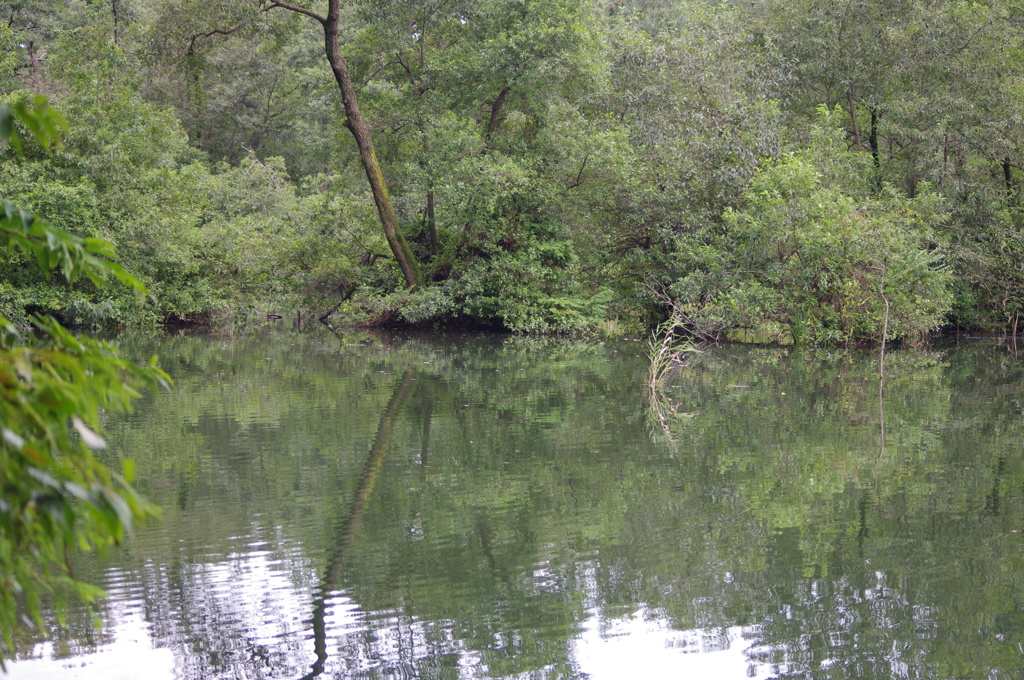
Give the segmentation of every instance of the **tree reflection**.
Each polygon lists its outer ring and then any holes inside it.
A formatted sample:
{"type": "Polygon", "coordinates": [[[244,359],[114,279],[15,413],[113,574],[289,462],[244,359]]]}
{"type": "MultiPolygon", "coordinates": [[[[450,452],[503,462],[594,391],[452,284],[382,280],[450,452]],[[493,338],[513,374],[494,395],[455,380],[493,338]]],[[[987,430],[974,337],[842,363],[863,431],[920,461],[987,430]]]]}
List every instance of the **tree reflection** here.
{"type": "Polygon", "coordinates": [[[329,555],[317,598],[314,602],[312,622],[316,660],[304,680],[308,680],[322,675],[327,658],[327,631],[326,616],[331,595],[338,587],[342,571],[349,557],[355,535],[358,530],[381,469],[384,457],[388,450],[396,417],[413,386],[415,373],[407,368],[383,412],[357,488],[349,510],[338,525],[336,545],[329,555]]]}
{"type": "MultiPolygon", "coordinates": [[[[116,573],[133,583],[104,613],[113,624],[142,608],[154,644],[174,648],[181,678],[348,677],[359,678],[582,677],[586,652],[579,639],[615,635],[615,623],[641,616],[679,633],[694,653],[742,644],[755,675],[792,678],[949,677],[1008,674],[1020,667],[1024,628],[1021,534],[1024,524],[1024,369],[1013,357],[988,348],[886,353],[883,390],[876,357],[863,353],[806,354],[783,350],[715,349],[696,357],[665,391],[689,416],[670,420],[676,448],[650,440],[642,394],[643,358],[617,347],[512,338],[452,338],[447,345],[414,337],[342,339],[288,336],[224,342],[179,338],[160,353],[180,363],[177,391],[113,429],[139,461],[140,486],[166,509],[164,525],[145,529],[118,558],[116,573]]],[[[99,572],[106,563],[84,558],[76,568],[99,572]]]]}

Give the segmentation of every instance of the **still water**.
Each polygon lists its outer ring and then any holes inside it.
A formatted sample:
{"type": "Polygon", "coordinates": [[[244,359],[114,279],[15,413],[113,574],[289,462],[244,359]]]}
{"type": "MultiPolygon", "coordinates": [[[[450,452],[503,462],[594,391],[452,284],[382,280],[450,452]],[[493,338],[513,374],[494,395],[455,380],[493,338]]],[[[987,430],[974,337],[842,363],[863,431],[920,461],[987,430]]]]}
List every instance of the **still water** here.
{"type": "Polygon", "coordinates": [[[644,389],[643,343],[602,344],[509,337],[334,336],[320,332],[234,338],[184,337],[121,341],[127,352],[142,358],[155,351],[178,383],[172,392],[142,402],[134,415],[109,424],[112,466],[121,455],[137,461],[139,489],[163,508],[163,519],[140,528],[124,548],[104,557],[81,556],[75,574],[108,589],[97,632],[87,611],[70,612],[68,628],[45,640],[22,633],[9,679],[477,678],[1023,678],[1024,670],[1024,360],[993,341],[887,355],[881,385],[877,352],[814,353],[781,349],[713,348],[694,358],[652,403],[644,389]]]}

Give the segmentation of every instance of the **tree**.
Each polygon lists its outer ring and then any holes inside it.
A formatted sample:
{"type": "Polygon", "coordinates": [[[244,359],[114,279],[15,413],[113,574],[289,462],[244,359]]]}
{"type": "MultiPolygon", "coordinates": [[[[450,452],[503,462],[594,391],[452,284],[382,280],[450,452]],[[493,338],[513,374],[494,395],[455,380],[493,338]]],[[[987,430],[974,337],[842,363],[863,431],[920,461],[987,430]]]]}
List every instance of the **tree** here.
{"type": "Polygon", "coordinates": [[[324,52],[341,95],[346,118],[344,125],[351,133],[356,143],[360,160],[370,188],[382,230],[409,289],[414,291],[422,285],[422,277],[418,261],[400,231],[396,211],[375,150],[370,127],[363,116],[347,60],[340,50],[341,0],[328,0],[326,15],[296,3],[274,0],[262,0],[249,8],[232,3],[207,9],[203,14],[216,23],[218,17],[227,18],[241,17],[233,26],[194,31],[187,38],[186,54],[195,55],[197,40],[218,35],[230,35],[252,26],[254,16],[276,9],[283,9],[312,19],[322,26],[324,34],[324,52]]]}
{"type": "Polygon", "coordinates": [[[301,14],[315,20],[323,26],[325,54],[341,94],[347,119],[345,124],[355,139],[358,149],[361,163],[365,171],[384,234],[402,272],[408,287],[413,291],[423,284],[418,262],[399,230],[397,216],[382,172],[377,159],[368,123],[364,119],[360,109],[354,84],[349,70],[348,63],[339,48],[339,26],[341,15],[340,0],[328,0],[327,14],[323,15],[302,6],[278,0],[271,0],[264,5],[265,10],[280,8],[301,14]]]}
{"type": "MultiPolygon", "coordinates": [[[[144,367],[123,359],[111,344],[86,337],[76,337],[51,318],[34,317],[30,334],[0,316],[0,586],[0,667],[16,627],[23,619],[41,626],[40,598],[47,593],[61,606],[69,593],[90,602],[103,592],[75,579],[67,560],[74,545],[86,550],[120,543],[136,521],[157,512],[132,490],[133,465],[127,463],[120,474],[108,469],[91,454],[107,445],[97,432],[103,411],[128,411],[139,387],[169,385],[169,377],[152,362],[144,367]],[[21,608],[28,612],[30,618],[22,619],[21,608]]],[[[77,237],[52,227],[47,221],[5,202],[0,218],[0,236],[7,252],[21,251],[32,258],[46,275],[58,268],[69,284],[82,277],[101,287],[113,279],[143,295],[145,286],[114,261],[116,254],[111,244],[100,239],[77,237]]],[[[0,135],[20,150],[19,122],[45,148],[67,127],[62,117],[50,109],[44,97],[0,110],[0,135]]]]}
{"type": "Polygon", "coordinates": [[[943,263],[944,251],[934,232],[943,215],[941,198],[923,189],[913,200],[890,188],[880,193],[870,189],[874,165],[869,153],[848,152],[842,148],[842,131],[835,125],[838,109],[833,114],[823,111],[811,145],[764,164],[744,190],[740,204],[724,212],[722,229],[708,253],[695,249],[687,255],[697,265],[672,285],[673,296],[698,327],[744,329],[737,337],[782,342],[844,344],[898,337],[917,340],[939,325],[950,306],[949,273],[943,263]]]}
{"type": "Polygon", "coordinates": [[[1023,100],[1020,93],[1021,44],[1020,3],[1010,0],[981,3],[953,0],[940,2],[857,0],[841,3],[816,3],[803,0],[766,0],[762,24],[766,34],[794,66],[787,96],[792,123],[811,116],[818,104],[846,109],[847,142],[856,150],[869,149],[876,171],[871,181],[879,193],[889,182],[913,198],[927,182],[950,198],[948,217],[942,227],[950,243],[946,260],[956,273],[956,298],[950,320],[959,325],[988,330],[1013,325],[1024,306],[1018,261],[1022,243],[1019,186],[1023,100]]]}
{"type": "Polygon", "coordinates": [[[459,318],[512,330],[569,330],[587,327],[603,317],[608,291],[594,297],[606,284],[596,276],[600,261],[579,256],[595,252],[601,225],[589,219],[579,199],[609,175],[608,147],[615,144],[591,118],[594,108],[583,105],[601,87],[606,66],[601,16],[593,2],[574,0],[488,3],[462,0],[419,0],[415,2],[355,2],[358,31],[350,46],[352,72],[373,74],[359,95],[367,117],[373,120],[378,153],[391,170],[397,211],[404,223],[422,225],[413,240],[433,288],[422,296],[400,296],[402,318],[417,324],[459,318]]]}

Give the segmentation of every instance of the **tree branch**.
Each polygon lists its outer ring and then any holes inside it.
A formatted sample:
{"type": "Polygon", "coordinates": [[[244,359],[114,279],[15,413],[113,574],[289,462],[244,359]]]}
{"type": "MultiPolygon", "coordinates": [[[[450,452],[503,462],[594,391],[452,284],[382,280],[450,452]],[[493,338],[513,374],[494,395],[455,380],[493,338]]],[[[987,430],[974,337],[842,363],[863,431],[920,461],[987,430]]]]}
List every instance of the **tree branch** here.
{"type": "Polygon", "coordinates": [[[491,104],[491,110],[489,120],[485,134],[485,139],[490,140],[498,125],[501,108],[510,90],[510,86],[505,86],[498,94],[496,98],[491,104]]]}
{"type": "Polygon", "coordinates": [[[411,87],[415,90],[416,85],[414,76],[409,62],[405,58],[403,53],[399,52],[397,55],[397,62],[403,69],[407,75],[410,82],[411,87]]]}
{"type": "Polygon", "coordinates": [[[309,9],[293,4],[284,0],[270,0],[270,3],[261,11],[265,11],[278,7],[308,16],[316,20],[321,24],[325,24],[327,20],[326,18],[309,9]]]}
{"type": "Polygon", "coordinates": [[[973,41],[988,24],[986,23],[978,27],[962,46],[956,47],[951,51],[946,54],[946,56],[956,56],[968,49],[973,41]]]}
{"type": "Polygon", "coordinates": [[[204,38],[211,37],[215,35],[230,35],[236,32],[245,26],[247,22],[242,22],[228,29],[216,29],[206,32],[193,34],[190,38],[189,45],[186,52],[187,55],[191,55],[195,54],[194,44],[200,38],[204,38]]]}
{"type": "Polygon", "coordinates": [[[582,182],[582,176],[587,164],[589,159],[589,155],[584,157],[583,161],[575,179],[570,183],[566,189],[566,191],[570,190],[577,187],[581,186],[582,182]]]}
{"type": "MultiPolygon", "coordinates": [[[[315,19],[322,24],[326,22],[325,18],[311,10],[282,0],[270,0],[270,3],[260,8],[260,14],[278,7],[305,15],[315,19]]],[[[230,35],[236,32],[245,26],[248,22],[248,19],[236,25],[226,29],[217,28],[206,32],[197,33],[190,36],[189,44],[186,54],[191,55],[195,53],[194,43],[200,38],[204,38],[211,37],[215,35],[230,35]]]]}

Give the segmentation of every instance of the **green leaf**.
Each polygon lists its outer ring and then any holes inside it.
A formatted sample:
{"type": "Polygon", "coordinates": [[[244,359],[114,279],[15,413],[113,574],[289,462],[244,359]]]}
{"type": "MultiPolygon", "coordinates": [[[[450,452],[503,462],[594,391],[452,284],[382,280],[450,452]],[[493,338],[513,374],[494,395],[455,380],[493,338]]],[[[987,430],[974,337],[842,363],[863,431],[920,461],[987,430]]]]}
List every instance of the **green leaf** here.
{"type": "Polygon", "coordinates": [[[107,446],[105,439],[97,434],[86,425],[81,419],[76,416],[72,420],[74,428],[82,438],[83,442],[90,448],[95,449],[105,449],[107,446]]]}

